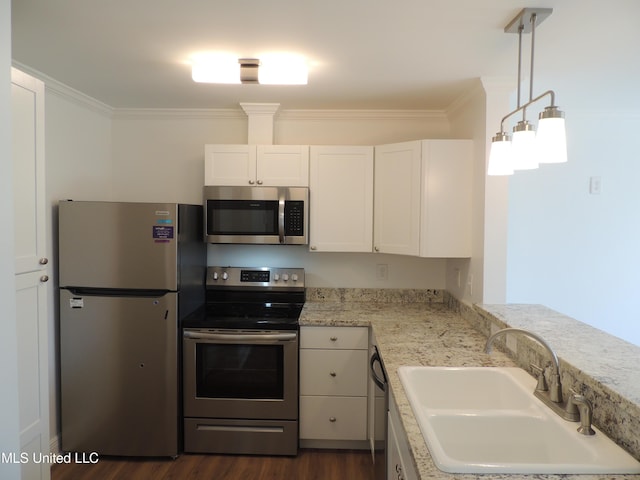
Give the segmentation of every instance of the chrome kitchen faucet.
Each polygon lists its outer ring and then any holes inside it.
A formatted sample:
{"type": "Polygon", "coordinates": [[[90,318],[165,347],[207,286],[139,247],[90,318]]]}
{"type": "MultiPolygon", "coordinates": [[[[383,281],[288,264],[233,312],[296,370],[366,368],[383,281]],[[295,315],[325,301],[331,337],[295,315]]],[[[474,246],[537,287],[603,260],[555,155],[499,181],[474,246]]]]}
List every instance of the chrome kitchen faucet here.
{"type": "Polygon", "coordinates": [[[538,398],[564,419],[570,421],[580,421],[580,414],[579,410],[576,406],[575,395],[565,402],[563,399],[559,363],[557,355],[549,345],[543,338],[536,334],[527,330],[516,328],[506,328],[496,332],[488,338],[485,348],[486,353],[491,353],[493,343],[496,338],[509,333],[520,334],[530,337],[544,347],[551,357],[553,370],[550,375],[548,388],[544,377],[545,373],[544,369],[536,367],[539,375],[538,382],[534,394],[538,398]]]}

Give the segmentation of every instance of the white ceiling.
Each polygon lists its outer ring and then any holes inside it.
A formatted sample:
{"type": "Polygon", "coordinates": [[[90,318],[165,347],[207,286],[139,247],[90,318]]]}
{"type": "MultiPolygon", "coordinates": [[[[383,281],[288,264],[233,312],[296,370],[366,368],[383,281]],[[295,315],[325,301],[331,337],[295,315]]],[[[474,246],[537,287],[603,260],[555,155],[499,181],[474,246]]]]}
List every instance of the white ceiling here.
{"type": "MultiPolygon", "coordinates": [[[[14,61],[47,75],[114,108],[238,108],[238,102],[280,103],[285,109],[445,109],[481,76],[516,78],[517,35],[503,33],[504,26],[524,7],[552,7],[555,11],[536,30],[535,94],[553,87],[562,106],[562,94],[582,96],[598,106],[640,108],[640,32],[636,25],[640,16],[640,1],[632,0],[376,0],[12,0],[12,44],[14,61]],[[190,78],[189,55],[210,50],[235,52],[240,57],[260,57],[262,52],[283,51],[305,55],[311,67],[307,86],[221,85],[196,84],[190,78]]],[[[524,41],[525,74],[528,74],[529,34],[524,41]]]]}

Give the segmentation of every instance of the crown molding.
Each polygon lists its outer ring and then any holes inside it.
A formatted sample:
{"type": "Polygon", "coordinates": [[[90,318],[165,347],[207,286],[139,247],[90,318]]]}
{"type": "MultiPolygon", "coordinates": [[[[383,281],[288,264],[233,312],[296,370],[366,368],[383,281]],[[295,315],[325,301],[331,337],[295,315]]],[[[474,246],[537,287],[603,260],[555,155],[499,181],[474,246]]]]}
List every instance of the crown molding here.
{"type": "Polygon", "coordinates": [[[232,119],[247,120],[247,115],[240,109],[211,109],[167,108],[117,108],[113,110],[113,118],[168,118],[168,117],[180,119],[232,119]]]}
{"type": "MultiPolygon", "coordinates": [[[[275,113],[275,117],[279,120],[359,120],[403,119],[412,120],[420,119],[439,120],[447,118],[447,113],[443,110],[384,110],[380,109],[370,110],[341,110],[337,109],[327,110],[318,110],[306,109],[302,110],[290,109],[275,113]]],[[[206,118],[236,119],[247,120],[247,115],[241,108],[235,109],[183,109],[165,108],[161,109],[149,108],[117,108],[112,111],[115,118],[135,117],[141,118],[162,117],[187,118],[201,119],[206,118]]]]}
{"type": "Polygon", "coordinates": [[[424,119],[447,119],[446,111],[442,110],[401,110],[369,109],[347,109],[343,110],[337,109],[318,110],[310,109],[290,110],[284,110],[276,116],[280,119],[289,120],[356,120],[405,119],[409,120],[424,119]]]}
{"type": "Polygon", "coordinates": [[[82,107],[86,108],[104,116],[111,117],[114,111],[112,107],[89,96],[41,72],[19,62],[13,60],[12,64],[15,68],[43,81],[45,86],[45,92],[51,94],[55,95],[82,107]]]}

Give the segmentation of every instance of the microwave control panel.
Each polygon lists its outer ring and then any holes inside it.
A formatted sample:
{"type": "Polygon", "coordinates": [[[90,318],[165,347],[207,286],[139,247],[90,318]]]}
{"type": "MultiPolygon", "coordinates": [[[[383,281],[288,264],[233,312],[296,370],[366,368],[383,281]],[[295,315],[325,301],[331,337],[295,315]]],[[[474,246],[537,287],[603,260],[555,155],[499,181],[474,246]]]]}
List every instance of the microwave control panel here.
{"type": "Polygon", "coordinates": [[[287,201],[285,204],[285,236],[304,236],[304,201],[287,201]]]}

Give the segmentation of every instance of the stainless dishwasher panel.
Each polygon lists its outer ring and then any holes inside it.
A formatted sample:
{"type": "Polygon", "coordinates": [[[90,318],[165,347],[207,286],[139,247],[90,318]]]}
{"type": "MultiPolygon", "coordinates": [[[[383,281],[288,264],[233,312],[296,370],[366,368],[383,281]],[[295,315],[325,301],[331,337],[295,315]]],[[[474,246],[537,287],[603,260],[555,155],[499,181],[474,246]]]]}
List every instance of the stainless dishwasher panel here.
{"type": "Polygon", "coordinates": [[[83,295],[61,288],[60,294],[61,418],[61,444],[63,451],[96,452],[102,455],[147,456],[177,456],[179,452],[178,328],[176,316],[178,293],[171,293],[155,296],[129,296],[83,295]]]}

